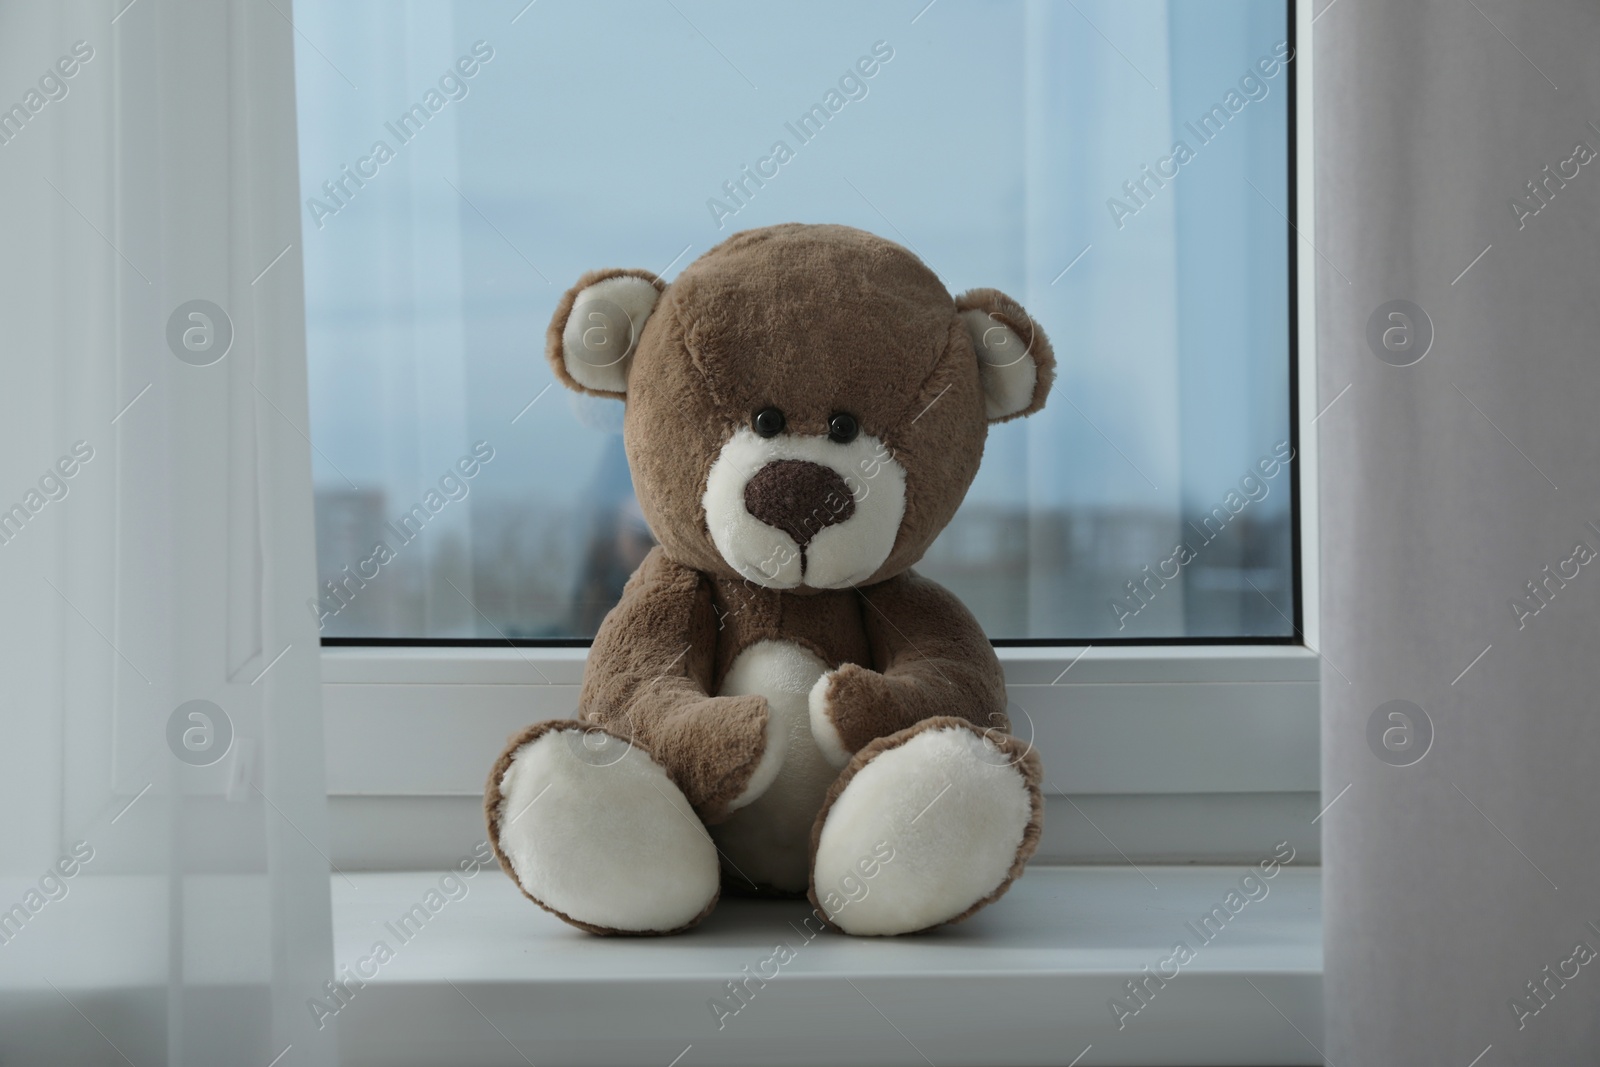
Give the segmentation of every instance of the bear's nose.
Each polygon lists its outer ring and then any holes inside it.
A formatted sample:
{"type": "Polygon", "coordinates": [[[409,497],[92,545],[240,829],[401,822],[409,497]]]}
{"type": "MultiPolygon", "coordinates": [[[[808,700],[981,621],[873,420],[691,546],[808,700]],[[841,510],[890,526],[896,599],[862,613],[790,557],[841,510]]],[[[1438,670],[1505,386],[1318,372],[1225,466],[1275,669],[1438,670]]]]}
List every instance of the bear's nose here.
{"type": "Polygon", "coordinates": [[[844,479],[832,468],[808,461],[787,459],[770,462],[761,468],[745,485],[744,499],[747,512],[760,521],[788,533],[802,550],[824,528],[848,520],[855,512],[855,501],[844,479]]]}

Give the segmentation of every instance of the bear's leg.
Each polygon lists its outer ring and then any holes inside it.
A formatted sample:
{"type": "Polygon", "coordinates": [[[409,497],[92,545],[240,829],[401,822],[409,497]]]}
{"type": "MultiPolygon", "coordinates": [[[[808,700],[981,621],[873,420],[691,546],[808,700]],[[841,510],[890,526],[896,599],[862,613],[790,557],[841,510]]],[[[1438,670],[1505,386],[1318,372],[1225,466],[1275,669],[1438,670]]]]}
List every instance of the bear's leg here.
{"type": "Polygon", "coordinates": [[[490,775],[485,802],[491,844],[502,865],[531,900],[569,923],[595,933],[656,934],[677,932],[696,925],[712,909],[720,890],[717,852],[697,815],[663,768],[640,746],[586,723],[553,720],[535,725],[513,739],[490,775]]]}
{"type": "Polygon", "coordinates": [[[929,719],[872,743],[856,754],[832,788],[814,829],[810,900],[833,926],[853,935],[906,934],[962,919],[999,897],[1019,875],[1038,844],[1043,810],[1038,756],[1027,743],[951,716],[929,719]]]}

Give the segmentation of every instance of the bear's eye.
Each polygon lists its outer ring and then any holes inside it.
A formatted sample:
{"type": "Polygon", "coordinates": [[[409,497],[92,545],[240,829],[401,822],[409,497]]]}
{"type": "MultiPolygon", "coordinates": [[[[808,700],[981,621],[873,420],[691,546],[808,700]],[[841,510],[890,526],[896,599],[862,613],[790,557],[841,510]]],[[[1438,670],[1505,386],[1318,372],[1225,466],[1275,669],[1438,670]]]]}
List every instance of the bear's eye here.
{"type": "Polygon", "coordinates": [[[843,444],[851,442],[856,438],[859,428],[856,419],[850,414],[841,412],[831,416],[829,425],[830,429],[829,436],[832,441],[843,444]]]}
{"type": "Polygon", "coordinates": [[[768,407],[756,413],[753,419],[753,428],[758,435],[764,438],[774,437],[783,431],[786,425],[785,415],[778,409],[774,407],[768,407]]]}

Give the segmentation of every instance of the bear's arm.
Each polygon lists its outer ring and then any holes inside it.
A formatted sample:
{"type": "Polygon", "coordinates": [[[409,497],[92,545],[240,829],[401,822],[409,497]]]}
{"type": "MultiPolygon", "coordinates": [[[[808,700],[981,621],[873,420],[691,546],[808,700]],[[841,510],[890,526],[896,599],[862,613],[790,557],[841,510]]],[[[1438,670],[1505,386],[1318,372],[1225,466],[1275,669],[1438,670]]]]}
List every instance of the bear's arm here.
{"type": "Polygon", "coordinates": [[[935,716],[959,716],[986,730],[1009,731],[1003,674],[997,657],[976,619],[955,596],[936,583],[910,571],[858,592],[872,659],[871,668],[848,664],[831,673],[822,700],[843,752],[854,753],[872,741],[935,716]]]}
{"type": "Polygon", "coordinates": [[[727,816],[729,802],[741,796],[764,752],[769,710],[763,696],[713,697],[709,695],[718,632],[710,585],[698,571],[671,562],[659,547],[652,550],[626,585],[619,603],[605,616],[591,648],[579,702],[580,717],[639,744],[664,767],[705,822],[716,822],[727,816]]]}

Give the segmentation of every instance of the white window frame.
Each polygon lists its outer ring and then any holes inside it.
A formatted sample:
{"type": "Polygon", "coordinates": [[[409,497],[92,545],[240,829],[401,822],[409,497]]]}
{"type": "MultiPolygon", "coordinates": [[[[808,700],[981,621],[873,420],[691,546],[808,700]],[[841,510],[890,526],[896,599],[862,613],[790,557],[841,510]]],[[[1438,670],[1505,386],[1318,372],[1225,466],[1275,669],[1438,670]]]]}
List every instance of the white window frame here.
{"type": "MultiPolygon", "coordinates": [[[[1089,820],[1117,853],[1135,859],[1227,862],[1277,841],[1278,827],[1302,840],[1320,795],[1317,492],[1315,313],[1316,254],[1304,236],[1314,218],[1312,20],[1311,0],[1295,0],[1295,102],[1297,446],[1301,643],[1292,645],[1038,646],[1000,648],[1017,733],[1030,733],[1045,758],[1050,806],[1104,812],[1117,829],[1089,820]],[[1174,853],[1169,823],[1181,815],[1185,847],[1174,853]]],[[[333,807],[334,862],[369,867],[421,865],[459,853],[464,822],[507,735],[531,722],[574,714],[586,647],[328,646],[322,650],[328,789],[333,807]],[[449,840],[415,840],[397,852],[342,854],[341,843],[393,836],[393,818],[405,818],[419,836],[449,836],[449,840]]],[[[1097,850],[1049,841],[1040,858],[1096,858],[1097,850]]]]}

